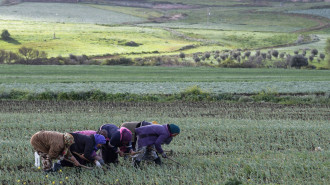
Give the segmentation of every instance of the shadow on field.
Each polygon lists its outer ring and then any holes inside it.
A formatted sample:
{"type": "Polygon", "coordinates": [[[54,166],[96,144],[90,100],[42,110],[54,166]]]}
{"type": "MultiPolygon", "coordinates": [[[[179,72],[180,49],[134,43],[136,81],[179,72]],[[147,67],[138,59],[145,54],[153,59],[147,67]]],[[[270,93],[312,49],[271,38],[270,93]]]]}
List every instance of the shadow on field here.
{"type": "Polygon", "coordinates": [[[5,41],[12,44],[18,45],[22,44],[20,42],[15,39],[11,38],[10,38],[6,40],[3,41],[5,41]]]}

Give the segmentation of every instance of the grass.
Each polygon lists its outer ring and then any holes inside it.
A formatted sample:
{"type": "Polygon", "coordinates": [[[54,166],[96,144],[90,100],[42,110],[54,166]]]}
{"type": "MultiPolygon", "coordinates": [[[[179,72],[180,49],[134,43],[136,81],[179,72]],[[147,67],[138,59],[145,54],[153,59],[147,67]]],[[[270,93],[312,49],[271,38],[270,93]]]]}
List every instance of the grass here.
{"type": "Polygon", "coordinates": [[[184,29],[179,29],[179,31],[191,37],[201,38],[206,39],[212,41],[217,41],[225,46],[232,48],[240,48],[242,49],[247,48],[252,49],[261,48],[267,46],[274,46],[283,44],[294,43],[297,39],[298,35],[296,34],[275,33],[263,32],[259,32],[237,31],[230,31],[208,30],[184,29]]]}
{"type": "MultiPolygon", "coordinates": [[[[207,15],[208,11],[206,8],[189,10],[172,11],[171,14],[185,13],[187,16],[182,20],[172,21],[168,23],[160,24],[160,26],[164,26],[184,28],[198,27],[201,28],[209,28],[227,30],[234,30],[257,31],[286,32],[290,32],[298,30],[303,28],[315,26],[318,24],[315,21],[300,17],[274,12],[270,12],[256,11],[258,10],[262,10],[262,8],[248,7],[214,7],[216,8],[209,8],[210,14],[209,18],[207,15]]],[[[145,25],[152,25],[156,26],[159,24],[142,24],[145,25]]]]}
{"type": "Polygon", "coordinates": [[[48,66],[4,65],[0,65],[0,70],[1,74],[0,83],[47,83],[62,82],[66,83],[83,82],[268,82],[272,81],[285,82],[314,81],[330,81],[330,76],[328,70],[317,71],[313,70],[277,69],[226,69],[220,68],[198,67],[172,68],[174,67],[146,67],[124,66],[48,66]]]}
{"type": "Polygon", "coordinates": [[[5,29],[6,28],[14,39],[18,41],[21,44],[13,44],[0,40],[0,44],[1,48],[6,48],[6,50],[17,52],[18,48],[23,46],[32,48],[47,52],[50,57],[55,57],[60,55],[67,56],[70,54],[80,55],[84,54],[91,55],[98,55],[119,53],[119,54],[135,52],[153,52],[151,51],[167,52],[177,50],[182,47],[194,43],[187,41],[181,40],[176,37],[172,37],[168,32],[161,29],[141,28],[130,26],[112,27],[99,25],[83,24],[73,24],[49,23],[14,21],[1,21],[1,28],[5,29]],[[142,45],[135,47],[125,46],[125,42],[133,41],[142,45]],[[54,33],[55,32],[56,39],[53,39],[54,33]]]}
{"type": "Polygon", "coordinates": [[[0,127],[0,148],[3,152],[0,160],[1,172],[1,184],[22,183],[40,184],[63,183],[70,184],[81,183],[132,184],[223,184],[235,177],[244,184],[325,184],[330,180],[328,169],[329,144],[328,144],[330,128],[327,119],[328,106],[278,106],[266,104],[246,104],[234,105],[213,103],[209,104],[199,103],[163,103],[147,104],[135,103],[119,104],[108,102],[51,102],[1,101],[0,127]],[[56,130],[62,132],[90,129],[96,129],[104,123],[113,123],[119,126],[123,121],[138,121],[142,120],[150,121],[155,120],[160,124],[175,123],[179,125],[182,132],[168,145],[164,146],[164,150],[173,150],[175,154],[167,154],[184,166],[179,166],[167,159],[162,159],[163,167],[156,166],[152,163],[143,163],[142,170],[135,170],[129,160],[120,159],[120,166],[111,166],[110,170],[95,169],[91,171],[83,169],[63,168],[61,172],[46,174],[33,167],[34,161],[33,152],[29,140],[34,133],[40,130],[56,130]],[[314,151],[314,147],[320,147],[324,150],[320,152],[314,151]]]}

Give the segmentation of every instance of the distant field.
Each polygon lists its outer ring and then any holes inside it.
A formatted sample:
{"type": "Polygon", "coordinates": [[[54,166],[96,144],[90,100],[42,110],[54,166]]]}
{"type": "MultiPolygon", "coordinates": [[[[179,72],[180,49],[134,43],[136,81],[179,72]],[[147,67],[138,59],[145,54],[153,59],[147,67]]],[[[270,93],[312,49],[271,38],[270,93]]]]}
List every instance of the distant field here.
{"type": "Polygon", "coordinates": [[[290,11],[293,13],[308,14],[320,16],[325,17],[330,19],[330,10],[329,8],[327,9],[314,9],[304,10],[290,11]]]}
{"type": "MultiPolygon", "coordinates": [[[[71,54],[78,55],[119,55],[132,58],[150,56],[178,54],[184,46],[194,44],[195,48],[183,51],[187,54],[226,49],[251,49],[269,47],[295,42],[300,33],[291,33],[294,31],[314,27],[324,23],[327,19],[317,21],[313,19],[299,16],[293,16],[285,12],[324,5],[324,3],[281,3],[268,3],[264,6],[257,6],[245,5],[246,2],[238,1],[220,1],[210,0],[201,2],[195,1],[180,1],[190,5],[199,5],[194,8],[178,9],[155,9],[88,4],[38,3],[24,3],[16,5],[0,7],[0,30],[7,29],[10,33],[15,42],[5,42],[0,39],[0,49],[16,52],[22,46],[34,48],[48,53],[48,57],[67,56],[71,54]],[[126,42],[135,41],[139,46],[135,47],[127,46],[126,42]],[[182,37],[165,29],[170,28],[184,35],[182,37]],[[206,5],[213,5],[208,8],[206,5]]],[[[325,29],[317,32],[323,35],[321,42],[310,44],[313,47],[323,51],[325,38],[329,37],[330,30],[325,29]]],[[[173,0],[168,2],[176,3],[179,1],[173,0]]],[[[290,47],[287,52],[292,52],[290,47]]],[[[284,47],[281,51],[287,51],[284,47]]]]}
{"type": "Polygon", "coordinates": [[[110,11],[123,13],[129,15],[136,16],[134,17],[150,18],[160,17],[164,15],[165,13],[159,10],[147,8],[129,7],[114,6],[98,5],[91,4],[87,4],[87,6],[95,7],[96,8],[106,10],[110,10],[110,11]]]}
{"type": "Polygon", "coordinates": [[[275,12],[263,12],[263,8],[257,7],[215,7],[210,9],[205,8],[189,10],[174,10],[170,12],[173,14],[185,13],[187,15],[184,19],[180,20],[172,21],[167,23],[155,24],[144,24],[142,25],[155,26],[161,26],[177,28],[200,28],[198,29],[207,28],[211,29],[234,30],[257,31],[285,32],[289,32],[298,30],[303,28],[315,26],[319,23],[312,20],[308,19],[275,12]]]}
{"type": "Polygon", "coordinates": [[[126,14],[109,11],[79,4],[48,3],[22,3],[14,6],[10,6],[0,7],[0,16],[2,20],[15,20],[51,22],[78,23],[108,24],[118,24],[128,22],[140,22],[145,20],[143,18],[139,18],[135,16],[131,16],[126,14]]]}
{"type": "Polygon", "coordinates": [[[78,66],[52,66],[0,65],[0,83],[52,83],[56,82],[65,83],[96,82],[279,82],[330,81],[330,70],[307,70],[285,69],[248,69],[238,68],[234,69],[222,68],[196,67],[183,67],[179,68],[171,67],[147,67],[125,66],[92,66],[88,65],[78,66]]]}

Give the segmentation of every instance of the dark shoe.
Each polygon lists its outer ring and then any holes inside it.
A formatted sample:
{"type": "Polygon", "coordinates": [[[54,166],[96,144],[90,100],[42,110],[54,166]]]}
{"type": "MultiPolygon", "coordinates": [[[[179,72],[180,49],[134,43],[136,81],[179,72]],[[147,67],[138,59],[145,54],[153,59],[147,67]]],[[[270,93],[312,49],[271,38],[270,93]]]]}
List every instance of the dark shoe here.
{"type": "Polygon", "coordinates": [[[161,165],[162,163],[160,157],[158,157],[158,158],[153,161],[158,165],[161,165]]]}
{"type": "Polygon", "coordinates": [[[61,164],[59,163],[54,163],[52,170],[52,172],[56,172],[57,171],[61,168],[61,164]]]}
{"type": "Polygon", "coordinates": [[[135,168],[140,168],[140,162],[142,161],[139,161],[135,160],[133,165],[134,165],[135,168]]]}

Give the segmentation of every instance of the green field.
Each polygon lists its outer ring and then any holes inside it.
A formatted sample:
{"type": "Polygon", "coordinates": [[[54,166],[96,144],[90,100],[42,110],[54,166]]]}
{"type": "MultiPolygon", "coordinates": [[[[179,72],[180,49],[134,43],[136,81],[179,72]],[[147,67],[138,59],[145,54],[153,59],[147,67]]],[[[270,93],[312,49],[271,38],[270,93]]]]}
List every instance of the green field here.
{"type": "Polygon", "coordinates": [[[231,69],[200,67],[187,67],[183,68],[167,67],[146,67],[124,66],[95,66],[91,65],[87,66],[37,66],[15,65],[0,65],[0,83],[50,83],[59,82],[63,83],[104,82],[272,82],[293,82],[308,81],[312,82],[319,81],[330,81],[329,70],[323,70],[317,71],[313,70],[279,69],[231,69]]]}
{"type": "Polygon", "coordinates": [[[0,101],[0,139],[1,158],[0,162],[1,184],[23,183],[32,184],[91,184],[191,184],[224,184],[235,178],[245,184],[326,184],[330,181],[329,170],[329,106],[300,106],[289,106],[265,104],[235,104],[213,103],[133,103],[85,102],[17,101],[0,101]],[[91,171],[84,169],[78,170],[70,168],[63,168],[62,172],[46,174],[34,168],[34,158],[32,149],[29,142],[31,135],[40,130],[55,130],[65,132],[88,129],[96,129],[104,123],[112,123],[119,125],[124,121],[134,121],[139,120],[155,120],[162,124],[169,123],[177,123],[181,128],[182,132],[169,146],[164,146],[164,150],[173,150],[174,154],[167,154],[183,166],[166,159],[162,159],[164,164],[161,168],[151,163],[144,163],[141,170],[135,170],[130,161],[121,159],[119,166],[111,166],[110,170],[95,169],[91,171]],[[322,151],[313,151],[317,147],[321,147],[322,151]]]}
{"type": "MultiPolygon", "coordinates": [[[[0,40],[0,49],[17,52],[18,48],[24,46],[47,52],[49,57],[76,55],[100,56],[105,55],[119,55],[132,58],[150,56],[178,54],[184,46],[195,45],[194,49],[183,51],[188,53],[230,49],[255,49],[295,43],[299,35],[308,33],[292,33],[296,31],[328,23],[329,19],[325,18],[308,18],[289,14],[290,11],[303,11],[311,7],[324,5],[324,3],[297,4],[287,3],[280,8],[278,3],[268,3],[264,7],[244,6],[250,2],[232,1],[206,1],[202,3],[195,1],[186,1],[188,5],[198,5],[198,7],[182,9],[168,9],[106,5],[84,4],[38,3],[25,3],[9,6],[0,6],[0,30],[7,29],[14,40],[7,42],[0,40]],[[131,41],[137,42],[140,46],[132,47],[124,44],[131,41]],[[170,32],[168,28],[172,29],[181,35],[170,32]],[[80,12],[89,12],[84,15],[80,12]]],[[[314,43],[317,50],[323,50],[323,41],[314,43]]],[[[320,37],[329,38],[329,30],[324,29],[320,37]]],[[[327,15],[328,9],[322,9],[323,14],[327,15]]],[[[296,47],[303,48],[309,46],[301,45],[296,47]]],[[[313,31],[319,34],[320,31],[313,31]]]]}

